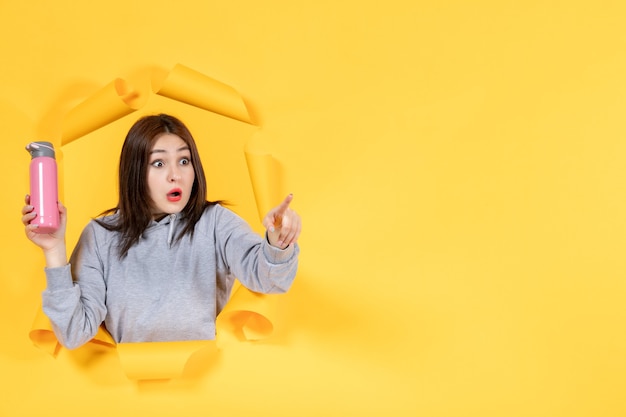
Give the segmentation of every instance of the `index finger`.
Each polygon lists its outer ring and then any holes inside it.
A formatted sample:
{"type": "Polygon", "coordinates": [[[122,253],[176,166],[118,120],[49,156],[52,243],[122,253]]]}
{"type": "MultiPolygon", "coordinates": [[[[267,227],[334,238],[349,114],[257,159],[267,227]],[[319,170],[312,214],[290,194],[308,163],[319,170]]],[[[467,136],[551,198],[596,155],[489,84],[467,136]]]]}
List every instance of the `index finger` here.
{"type": "Polygon", "coordinates": [[[277,208],[276,211],[276,215],[280,217],[284,216],[283,215],[287,210],[289,206],[289,205],[293,198],[293,194],[290,193],[282,202],[277,208]]]}

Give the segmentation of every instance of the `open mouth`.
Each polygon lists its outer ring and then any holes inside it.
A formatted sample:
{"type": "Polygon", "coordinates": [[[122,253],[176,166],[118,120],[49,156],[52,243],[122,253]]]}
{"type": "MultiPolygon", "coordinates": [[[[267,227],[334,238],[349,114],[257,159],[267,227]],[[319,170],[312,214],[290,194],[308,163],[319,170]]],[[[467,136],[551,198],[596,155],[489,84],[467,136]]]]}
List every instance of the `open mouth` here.
{"type": "Polygon", "coordinates": [[[167,197],[168,201],[172,202],[176,202],[180,200],[182,197],[182,190],[178,188],[174,188],[176,189],[172,189],[167,195],[167,197]]]}

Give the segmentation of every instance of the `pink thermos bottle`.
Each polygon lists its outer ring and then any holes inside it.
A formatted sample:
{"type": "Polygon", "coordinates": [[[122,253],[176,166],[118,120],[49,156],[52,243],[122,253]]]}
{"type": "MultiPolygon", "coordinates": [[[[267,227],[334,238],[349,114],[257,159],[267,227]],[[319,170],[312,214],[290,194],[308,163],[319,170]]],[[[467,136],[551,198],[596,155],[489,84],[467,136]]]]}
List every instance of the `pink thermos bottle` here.
{"type": "Polygon", "coordinates": [[[34,208],[34,212],[38,215],[31,222],[31,224],[38,224],[37,233],[51,233],[57,230],[59,226],[57,167],[55,156],[55,151],[52,143],[43,141],[37,141],[27,145],[26,150],[31,154],[30,173],[30,203],[34,208]]]}

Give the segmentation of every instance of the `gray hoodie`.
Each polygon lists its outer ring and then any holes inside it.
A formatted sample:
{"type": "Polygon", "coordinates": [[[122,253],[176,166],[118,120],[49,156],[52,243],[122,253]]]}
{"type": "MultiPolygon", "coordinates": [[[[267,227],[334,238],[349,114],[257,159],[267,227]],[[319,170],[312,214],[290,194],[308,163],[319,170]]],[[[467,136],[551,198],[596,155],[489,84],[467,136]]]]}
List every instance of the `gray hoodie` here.
{"type": "MultiPolygon", "coordinates": [[[[50,319],[57,338],[67,348],[76,348],[92,339],[103,321],[116,342],[130,342],[206,340],[215,338],[215,319],[228,300],[235,278],[252,291],[264,293],[281,293],[288,290],[296,275],[299,247],[295,244],[283,250],[273,247],[263,238],[253,231],[245,221],[231,211],[218,204],[207,208],[196,225],[193,237],[187,235],[178,241],[175,239],[184,225],[180,215],[170,215],[157,222],[153,221],[137,244],[132,247],[125,258],[119,260],[117,248],[119,234],[107,230],[92,220],[85,228],[67,266],[56,268],[46,268],[47,287],[43,293],[43,310],[50,319]]],[[[117,214],[103,219],[114,223],[117,214]]]]}

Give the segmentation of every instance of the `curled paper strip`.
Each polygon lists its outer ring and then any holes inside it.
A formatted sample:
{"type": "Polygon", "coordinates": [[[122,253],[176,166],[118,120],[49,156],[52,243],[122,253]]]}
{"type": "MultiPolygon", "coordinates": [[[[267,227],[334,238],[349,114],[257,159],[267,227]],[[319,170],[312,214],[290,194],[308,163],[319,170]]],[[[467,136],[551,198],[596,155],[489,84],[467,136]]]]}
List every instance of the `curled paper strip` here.
{"type": "Polygon", "coordinates": [[[251,340],[260,340],[268,338],[272,333],[274,327],[273,324],[278,318],[278,305],[274,296],[253,292],[240,285],[234,291],[234,295],[217,318],[216,323],[218,330],[225,329],[237,335],[240,339],[251,340]]]}
{"type": "Polygon", "coordinates": [[[165,379],[178,378],[182,376],[186,366],[193,355],[203,350],[213,353],[217,350],[215,341],[189,341],[167,342],[135,343],[121,343],[117,345],[117,349],[122,367],[127,377],[132,380],[165,379]]]}
{"type": "Polygon", "coordinates": [[[281,202],[284,197],[281,182],[282,175],[280,162],[270,153],[266,151],[257,133],[247,144],[244,150],[251,183],[259,217],[261,221],[265,215],[271,209],[281,202]]]}
{"type": "Polygon", "coordinates": [[[146,104],[151,93],[153,93],[231,118],[251,124],[251,120],[246,106],[241,95],[233,88],[201,73],[179,64],[168,73],[154,71],[151,75],[151,82],[150,91],[142,91],[133,87],[123,79],[118,78],[68,112],[64,119],[62,133],[62,146],[119,119],[141,108],[146,104]]]}
{"type": "Polygon", "coordinates": [[[159,80],[153,77],[152,86],[154,92],[160,95],[243,122],[251,124],[249,113],[242,98],[236,90],[229,86],[205,75],[182,65],[177,64],[163,80],[159,80]]]}
{"type": "Polygon", "coordinates": [[[65,145],[74,140],[121,118],[140,108],[145,104],[147,97],[139,91],[134,89],[124,80],[118,78],[68,112],[64,119],[62,137],[62,145],[65,145]]]}
{"type": "MultiPolygon", "coordinates": [[[[119,119],[145,106],[150,94],[156,94],[243,122],[251,123],[243,98],[233,88],[182,65],[176,65],[169,73],[152,73],[150,92],[135,89],[122,79],[117,79],[70,111],[64,119],[62,141],[64,145],[119,119]]],[[[216,340],[138,343],[116,343],[105,328],[101,327],[96,336],[87,344],[105,346],[118,353],[123,371],[129,379],[136,380],[177,378],[182,375],[191,358],[195,358],[196,363],[209,360],[211,352],[216,351],[216,340]]],[[[239,284],[233,290],[232,297],[216,320],[217,336],[226,331],[234,333],[242,340],[260,340],[271,336],[278,316],[277,311],[278,295],[255,294],[239,284]]],[[[275,158],[264,150],[257,138],[246,145],[245,154],[258,211],[261,216],[280,200],[280,166],[275,158]]],[[[35,345],[56,357],[62,347],[55,336],[50,322],[40,308],[29,336],[35,345]]]]}

